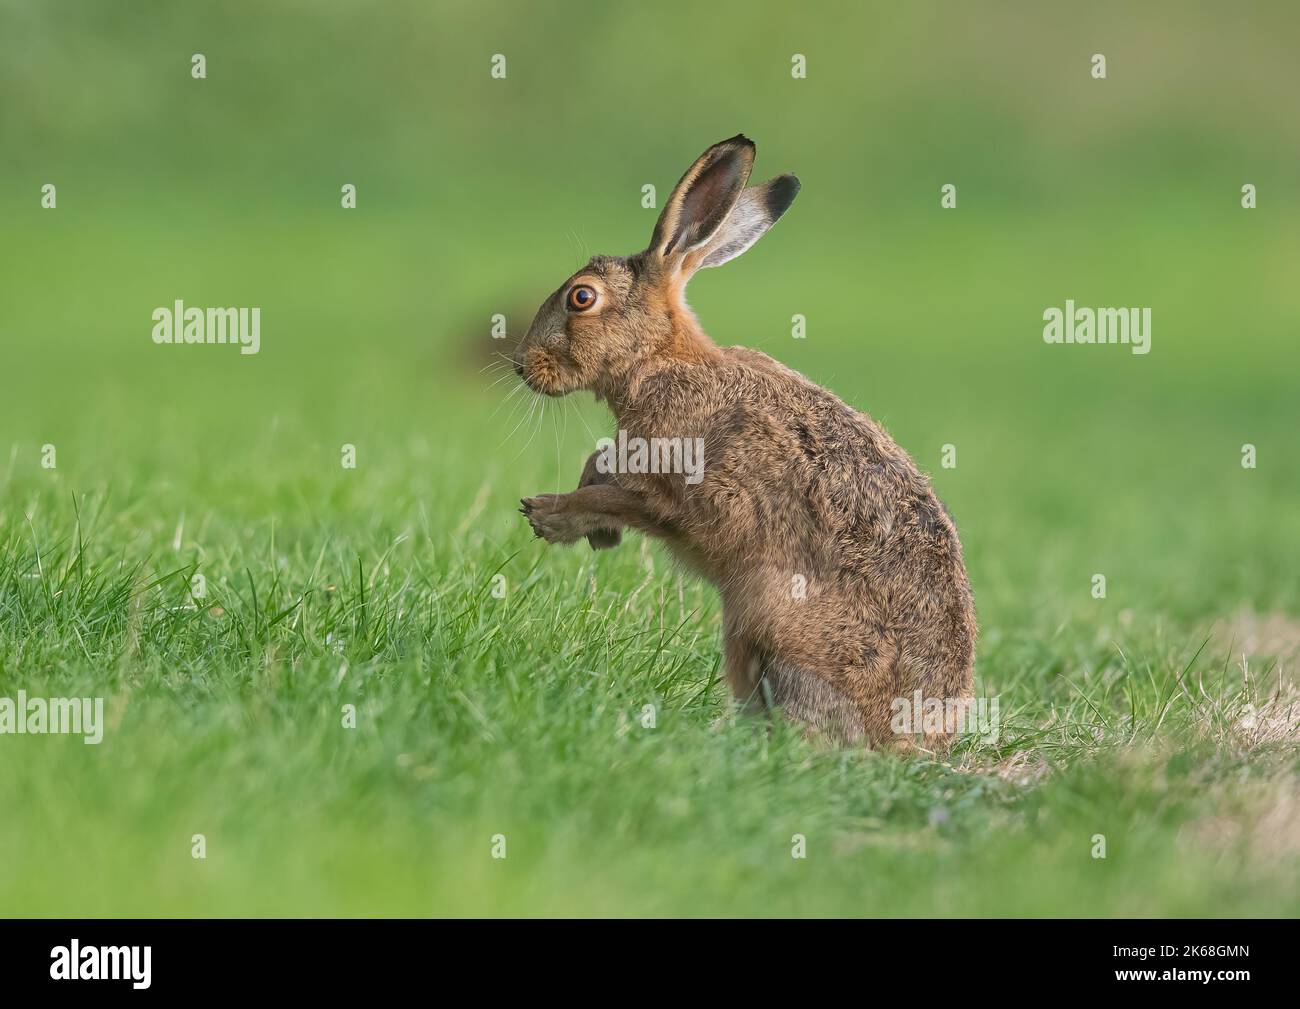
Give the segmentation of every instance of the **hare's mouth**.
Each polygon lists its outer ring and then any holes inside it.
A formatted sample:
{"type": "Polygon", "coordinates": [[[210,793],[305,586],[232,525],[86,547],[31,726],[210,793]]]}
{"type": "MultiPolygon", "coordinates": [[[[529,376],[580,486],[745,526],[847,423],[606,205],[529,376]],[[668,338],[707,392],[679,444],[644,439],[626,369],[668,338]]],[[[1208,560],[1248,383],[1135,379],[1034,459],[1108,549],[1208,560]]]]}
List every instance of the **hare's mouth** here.
{"type": "Polygon", "coordinates": [[[565,395],[563,390],[550,387],[535,375],[525,372],[521,372],[521,376],[524,384],[533,392],[555,398],[565,395]]]}
{"type": "Polygon", "coordinates": [[[526,380],[526,383],[530,389],[536,393],[552,398],[561,398],[566,394],[564,390],[554,390],[538,386],[526,380]]]}
{"type": "Polygon", "coordinates": [[[537,354],[533,354],[527,361],[518,365],[515,369],[527,387],[537,393],[552,397],[563,396],[567,390],[562,387],[561,376],[551,362],[537,354]]]}

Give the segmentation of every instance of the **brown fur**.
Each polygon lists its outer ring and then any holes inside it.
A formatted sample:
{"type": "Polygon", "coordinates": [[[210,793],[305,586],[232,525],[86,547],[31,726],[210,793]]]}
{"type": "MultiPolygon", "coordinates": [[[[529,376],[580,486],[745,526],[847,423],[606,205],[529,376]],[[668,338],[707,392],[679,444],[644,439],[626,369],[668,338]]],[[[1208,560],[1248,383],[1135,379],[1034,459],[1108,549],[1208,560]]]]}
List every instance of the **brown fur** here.
{"type": "MultiPolygon", "coordinates": [[[[718,587],[723,601],[726,670],[735,696],[750,709],[780,708],[815,734],[840,741],[911,746],[890,729],[894,698],[966,698],[970,692],[976,628],[973,604],[954,523],[908,455],[871,419],[765,354],[739,347],[718,348],[705,334],[683,298],[686,281],[700,265],[718,265],[747,248],[788,206],[799,185],[790,175],[744,191],[754,154],[753,144],[739,136],[711,148],[689,169],[665,206],[648,251],[629,258],[597,257],[545,302],[516,353],[519,371],[531,388],[552,396],[587,388],[609,405],[628,438],[704,438],[703,480],[690,486],[682,474],[599,473],[591,456],[576,491],[525,499],[523,509],[536,534],[555,544],[587,537],[595,548],[615,546],[625,526],[664,540],[675,556],[718,587]],[[566,309],[565,294],[577,283],[597,291],[597,304],[582,312],[566,309]],[[796,575],[806,580],[806,598],[796,598],[796,575]]],[[[950,740],[951,727],[925,738],[926,747],[942,747],[950,740]]]]}

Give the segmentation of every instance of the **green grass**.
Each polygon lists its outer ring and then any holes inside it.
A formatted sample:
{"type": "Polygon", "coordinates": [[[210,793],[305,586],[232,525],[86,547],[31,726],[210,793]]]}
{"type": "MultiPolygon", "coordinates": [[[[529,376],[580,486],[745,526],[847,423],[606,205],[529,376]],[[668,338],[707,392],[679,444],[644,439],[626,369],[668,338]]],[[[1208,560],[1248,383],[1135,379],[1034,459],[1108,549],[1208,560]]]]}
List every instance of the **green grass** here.
{"type": "MultiPolygon", "coordinates": [[[[1221,368],[1213,380],[1159,338],[1152,356],[1041,357],[1037,381],[1092,368],[1092,381],[1016,387],[999,362],[1021,352],[993,332],[1023,291],[1007,290],[968,322],[991,339],[948,350],[947,366],[909,368],[912,353],[886,336],[870,369],[845,366],[844,345],[772,339],[765,346],[882,416],[935,477],[963,532],[982,626],[976,690],[1000,700],[1001,738],[964,741],[946,762],[813,749],[793,729],[731,718],[720,676],[719,612],[712,590],[676,572],[663,551],[631,535],[619,551],[557,550],[534,540],[514,509],[520,494],[569,486],[605,417],[589,401],[539,405],[448,350],[435,370],[423,366],[418,333],[359,347],[341,325],[293,359],[271,339],[252,362],[150,347],[131,364],[62,370],[78,395],[61,403],[29,393],[2,479],[7,506],[0,530],[0,695],[106,696],[109,727],[98,747],[68,737],[2,737],[0,907],[8,914],[1292,914],[1297,897],[1295,643],[1296,470],[1279,464],[1288,419],[1266,395],[1268,370],[1221,368]],[[1250,431],[1268,464],[1246,472],[1226,428],[1250,431]],[[1152,369],[1146,397],[1112,395],[1140,367],[1152,369]],[[344,394],[369,371],[384,376],[383,398],[344,394]],[[943,441],[959,444],[956,470],[936,466],[943,441]],[[1179,393],[1183,368],[1215,396],[1179,393]],[[358,445],[358,469],[339,466],[343,441],[358,445]],[[56,443],[58,468],[41,469],[39,445],[56,443]],[[1092,573],[1107,573],[1108,599],[1090,597],[1092,573]],[[191,859],[191,837],[206,836],[208,859],[191,859]],[[331,377],[335,361],[352,359],[348,384],[331,377]],[[807,838],[808,858],[791,858],[792,835],[807,838]],[[491,858],[493,835],[506,835],[507,859],[491,858]],[[1107,858],[1092,859],[1093,834],[1106,835],[1107,858]],[[357,729],[342,728],[343,705],[357,706],[357,729]],[[207,579],[201,601],[186,588],[195,572],[207,579]],[[1250,623],[1275,613],[1267,634],[1250,623]]],[[[97,275],[107,300],[147,253],[147,235],[97,275]]],[[[63,240],[32,234],[18,269],[40,274],[63,240]]],[[[697,281],[704,318],[723,340],[727,321],[710,317],[711,277],[697,281]]],[[[1009,252],[983,269],[1027,273],[1022,254],[1009,252]]],[[[757,256],[739,286],[776,266],[757,256]]]]}
{"type": "Polygon", "coordinates": [[[968,11],[965,5],[857,5],[817,19],[778,5],[716,5],[689,40],[638,8],[595,5],[582,25],[505,5],[413,4],[383,18],[344,4],[123,12],[71,3],[78,17],[2,2],[0,167],[0,696],[104,696],[108,723],[101,745],[61,736],[0,736],[0,915],[1293,915],[1300,904],[1299,483],[1295,159],[1293,13],[1114,9],[968,11]],[[655,214],[638,206],[642,183],[667,188],[704,145],[743,129],[759,142],[758,176],[796,169],[805,188],[776,231],[738,261],[694,280],[690,300],[717,341],[760,347],[877,417],[930,474],[960,527],[980,621],[975,690],[1000,702],[997,741],[964,740],[946,760],[814,748],[791,726],[733,718],[721,678],[716,595],[634,534],[617,551],[557,550],[535,540],[516,509],[520,496],[570,488],[609,419],[587,396],[543,405],[499,373],[488,318],[506,313],[512,337],[586,252],[630,252],[647,240],[655,214]],[[175,300],[263,308],[262,353],[154,346],[150,311],[175,300]],[[1153,352],[1044,345],[1041,312],[1065,302],[1153,307],[1153,352]],[[1085,71],[1094,46],[1110,52],[1112,79],[1094,88],[1085,71]],[[510,53],[509,85],[491,84],[483,54],[510,53]],[[209,52],[209,80],[188,79],[189,53],[209,52]],[[809,53],[810,79],[791,84],[790,52],[809,53]],[[958,210],[938,210],[938,186],[959,184],[958,210]],[[1243,181],[1261,186],[1257,212],[1237,205],[1243,181]],[[338,209],[341,182],[358,183],[358,210],[338,209]],[[59,184],[58,210],[37,207],[44,182],[59,184]],[[807,315],[808,339],[790,339],[792,314],[807,315]],[[1240,467],[1242,444],[1257,446],[1258,468],[1240,467]],[[357,446],[357,469],[340,467],[343,444],[357,446]]]}
{"type": "MultiPolygon", "coordinates": [[[[793,730],[728,718],[720,685],[716,602],[633,539],[616,555],[547,551],[514,525],[501,469],[482,475],[491,492],[476,519],[474,479],[432,515],[397,464],[374,461],[375,475],[289,471],[241,494],[256,505],[188,510],[182,532],[173,495],[31,492],[31,520],[6,523],[0,553],[4,687],[34,694],[107,696],[109,729],[98,747],[70,738],[6,737],[6,773],[1,779],[4,911],[22,914],[1281,914],[1295,909],[1295,727],[1278,729],[1273,676],[1258,666],[1248,686],[1224,638],[1209,646],[1175,623],[1118,616],[1106,603],[1072,617],[1041,606],[1020,625],[986,618],[979,684],[1001,697],[1003,733],[995,745],[963,744],[949,763],[810,748],[793,730]],[[196,608],[186,586],[193,571],[206,572],[208,595],[196,608]],[[192,834],[207,836],[208,860],[190,859],[192,834]],[[505,834],[508,858],[490,859],[490,838],[505,834]],[[1089,857],[1095,833],[1107,835],[1107,860],[1089,857]],[[807,837],[808,859],[790,858],[792,835],[807,837]],[[358,728],[341,728],[342,705],[357,705],[358,728]],[[1241,724],[1243,701],[1259,709],[1254,732],[1241,724]],[[643,705],[657,705],[656,727],[642,728],[643,705]],[[507,576],[505,599],[492,597],[493,574],[507,576]]],[[[980,598],[1015,596],[1014,586],[990,586],[975,568],[980,598]]],[[[198,466],[174,483],[207,488],[198,466]]]]}

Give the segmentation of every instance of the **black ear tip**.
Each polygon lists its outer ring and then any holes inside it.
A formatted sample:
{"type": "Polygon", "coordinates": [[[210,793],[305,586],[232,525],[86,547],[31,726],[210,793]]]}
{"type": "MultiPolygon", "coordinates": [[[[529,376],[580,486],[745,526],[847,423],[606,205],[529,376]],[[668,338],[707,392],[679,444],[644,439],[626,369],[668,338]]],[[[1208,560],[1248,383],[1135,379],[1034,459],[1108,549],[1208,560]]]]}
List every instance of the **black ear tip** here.
{"type": "Polygon", "coordinates": [[[756,149],[756,144],[742,133],[717,143],[716,147],[731,146],[744,146],[752,149],[756,149]]]}
{"type": "Polygon", "coordinates": [[[772,181],[768,188],[766,204],[770,215],[774,221],[782,215],[793,202],[801,187],[799,180],[792,174],[786,174],[778,177],[772,181]]]}

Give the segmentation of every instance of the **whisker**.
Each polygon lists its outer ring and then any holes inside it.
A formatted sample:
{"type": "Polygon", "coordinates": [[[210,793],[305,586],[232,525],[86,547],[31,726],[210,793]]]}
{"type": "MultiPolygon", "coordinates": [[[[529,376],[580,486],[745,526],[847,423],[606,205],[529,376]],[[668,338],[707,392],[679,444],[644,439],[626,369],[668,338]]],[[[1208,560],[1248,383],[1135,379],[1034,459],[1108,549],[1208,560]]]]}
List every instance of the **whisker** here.
{"type": "Polygon", "coordinates": [[[594,433],[583,414],[581,406],[577,406],[576,410],[578,418],[583,425],[592,441],[594,450],[594,443],[600,440],[594,433]]]}
{"type": "MultiPolygon", "coordinates": [[[[522,399],[514,399],[527,387],[521,384],[506,395],[490,416],[489,420],[495,418],[502,408],[509,404],[510,410],[505,423],[509,424],[517,409],[528,402],[526,398],[522,399]]],[[[520,425],[516,424],[509,434],[502,441],[498,448],[511,438],[520,425]]]]}
{"type": "MultiPolygon", "coordinates": [[[[516,461],[528,450],[537,433],[546,414],[547,406],[547,402],[545,398],[539,396],[536,402],[538,406],[538,411],[537,422],[530,424],[532,430],[527,440],[521,449],[511,461],[516,461]]],[[[533,417],[533,411],[530,409],[529,417],[533,417]]]]}
{"type": "Polygon", "coordinates": [[[497,377],[486,387],[484,391],[489,391],[502,382],[512,377],[513,373],[512,372],[508,372],[497,377]]]}

